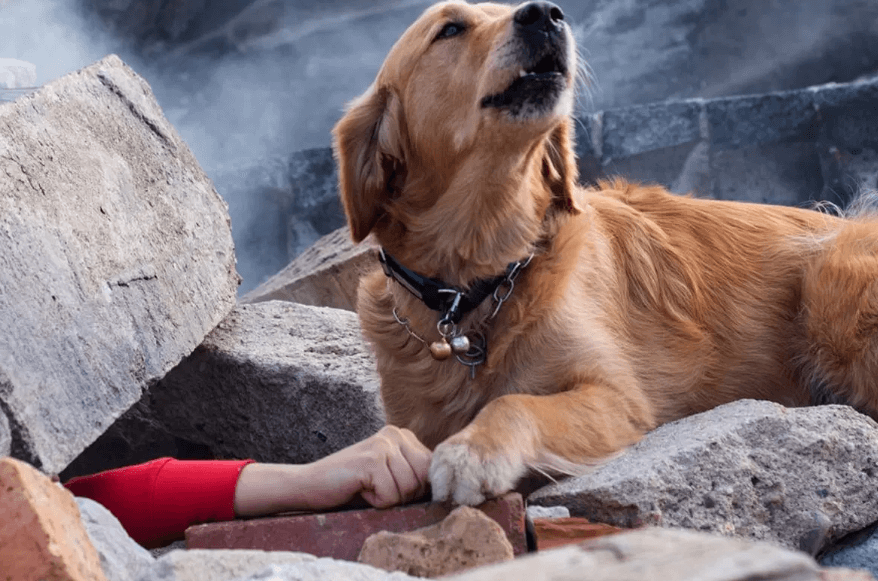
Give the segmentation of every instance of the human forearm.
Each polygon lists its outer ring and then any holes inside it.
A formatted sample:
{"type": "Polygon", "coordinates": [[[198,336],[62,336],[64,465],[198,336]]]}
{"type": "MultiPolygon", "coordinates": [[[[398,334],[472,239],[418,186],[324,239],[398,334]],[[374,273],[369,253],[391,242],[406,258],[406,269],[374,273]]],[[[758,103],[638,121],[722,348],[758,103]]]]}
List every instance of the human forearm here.
{"type": "Polygon", "coordinates": [[[343,505],[360,495],[373,506],[384,507],[410,501],[426,494],[430,452],[408,431],[388,426],[369,438],[310,464],[298,465],[253,463],[242,469],[235,491],[235,515],[243,517],[256,516],[280,512],[302,510],[323,510],[343,505]]]}

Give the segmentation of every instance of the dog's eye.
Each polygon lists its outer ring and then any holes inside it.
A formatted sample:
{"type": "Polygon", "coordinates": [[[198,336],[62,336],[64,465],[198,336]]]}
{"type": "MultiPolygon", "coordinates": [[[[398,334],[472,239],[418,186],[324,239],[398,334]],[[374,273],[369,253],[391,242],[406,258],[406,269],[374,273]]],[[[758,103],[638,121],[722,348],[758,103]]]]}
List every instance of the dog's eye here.
{"type": "Polygon", "coordinates": [[[465,29],[464,25],[457,23],[447,23],[439,32],[436,36],[434,40],[452,37],[462,33],[465,29]]]}

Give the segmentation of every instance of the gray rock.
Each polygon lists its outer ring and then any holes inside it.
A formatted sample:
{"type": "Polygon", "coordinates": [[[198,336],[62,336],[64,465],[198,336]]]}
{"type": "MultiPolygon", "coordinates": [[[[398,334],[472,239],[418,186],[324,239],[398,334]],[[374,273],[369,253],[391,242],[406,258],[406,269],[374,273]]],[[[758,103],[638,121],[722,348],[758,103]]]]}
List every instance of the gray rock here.
{"type": "Polygon", "coordinates": [[[542,581],[738,581],[760,580],[795,581],[818,581],[817,564],[806,555],[764,543],[754,543],[689,531],[647,528],[629,533],[601,537],[572,546],[541,552],[506,563],[485,567],[445,579],[449,581],[507,581],[513,579],[538,579],[542,581]]]}
{"type": "Polygon", "coordinates": [[[232,307],[238,281],[227,209],[189,150],[163,116],[146,82],[113,55],[91,66],[53,82],[28,97],[0,105],[0,195],[0,289],[0,386],[0,399],[11,426],[13,451],[21,458],[48,472],[59,472],[140,397],[142,393],[194,349],[232,307]]]}
{"type": "Polygon", "coordinates": [[[838,545],[833,547],[820,557],[819,561],[823,565],[829,567],[841,567],[867,570],[874,576],[878,576],[878,534],[876,534],[876,528],[874,525],[847,539],[838,545]]]}
{"type": "Polygon", "coordinates": [[[819,153],[814,144],[805,142],[771,144],[713,151],[709,161],[710,191],[711,198],[790,205],[799,205],[811,200],[821,200],[824,186],[819,153]]]}
{"type": "Polygon", "coordinates": [[[676,98],[702,97],[706,98],[793,89],[835,81],[849,81],[878,70],[878,5],[868,0],[807,0],[800,2],[785,0],[768,4],[760,0],[741,0],[731,3],[714,0],[671,0],[660,2],[616,2],[612,0],[600,0],[592,2],[559,2],[577,34],[581,53],[589,63],[596,81],[593,97],[595,108],[609,108],[676,98]]]}
{"type": "Polygon", "coordinates": [[[279,551],[237,550],[174,550],[157,559],[150,569],[141,573],[136,581],[230,581],[254,575],[268,567],[313,562],[317,558],[310,554],[279,551]]]}
{"type": "Polygon", "coordinates": [[[230,212],[235,218],[232,224],[240,273],[243,279],[239,292],[244,293],[265,282],[267,276],[278,272],[294,258],[310,247],[321,237],[343,226],[345,221],[337,191],[337,176],[332,153],[328,147],[299,151],[287,157],[262,158],[257,164],[240,167],[232,165],[221,167],[212,173],[218,190],[227,197],[230,212]]]}
{"type": "Polygon", "coordinates": [[[169,544],[158,547],[149,548],[150,553],[156,560],[173,551],[180,550],[186,550],[187,547],[185,539],[180,539],[173,541],[169,544]]]}
{"type": "Polygon", "coordinates": [[[114,467],[102,463],[110,456],[123,465],[155,452],[149,445],[153,438],[191,442],[203,448],[203,457],[252,458],[260,461],[308,463],[370,436],[385,423],[373,357],[362,338],[356,315],[347,311],[306,306],[288,302],[272,301],[238,307],[207,337],[201,346],[155,386],[76,461],[80,469],[63,477],[114,467]],[[119,453],[118,448],[129,444],[141,445],[119,453]]]}
{"type": "Polygon", "coordinates": [[[875,108],[878,101],[878,78],[844,85],[833,84],[812,89],[815,103],[820,112],[822,134],[824,139],[842,149],[855,150],[865,147],[878,150],[878,118],[875,114],[875,108]]]}
{"type": "Polygon", "coordinates": [[[588,142],[580,146],[580,170],[585,181],[593,181],[603,176],[618,175],[637,181],[660,183],[679,193],[689,192],[715,198],[795,205],[821,200],[828,200],[843,205],[863,189],[878,181],[878,163],[871,154],[878,146],[878,122],[872,113],[878,96],[878,79],[840,85],[832,84],[789,92],[654,104],[609,111],[591,116],[591,128],[598,119],[599,133],[593,130],[588,142]]]}
{"type": "Polygon", "coordinates": [[[570,517],[570,512],[568,508],[563,506],[527,506],[527,516],[532,519],[541,518],[566,518],[570,517]]]}
{"type": "Polygon", "coordinates": [[[414,581],[421,578],[398,572],[388,572],[367,565],[325,558],[321,558],[314,561],[297,564],[279,565],[272,565],[253,575],[241,578],[235,581],[392,581],[414,581]]]}
{"type": "Polygon", "coordinates": [[[632,107],[621,110],[611,110],[604,112],[602,125],[603,137],[602,155],[605,164],[614,159],[621,158],[653,150],[695,142],[701,139],[701,115],[704,105],[700,100],[650,104],[632,107]]]}
{"type": "Polygon", "coordinates": [[[813,132],[817,122],[818,111],[813,91],[804,90],[800,91],[715,99],[705,102],[705,111],[711,145],[715,149],[719,150],[760,145],[768,143],[809,141],[815,139],[813,132]]]}
{"type": "MultiPolygon", "coordinates": [[[[878,97],[878,78],[841,85],[833,84],[780,93],[664,102],[609,110],[581,117],[576,122],[576,147],[581,181],[588,184],[609,176],[622,176],[633,181],[661,184],[676,192],[716,198],[794,205],[827,199],[842,206],[864,188],[878,188],[878,117],[873,114],[878,97]]],[[[299,241],[309,240],[344,221],[334,193],[336,171],[328,148],[298,153],[290,162],[289,199],[304,200],[288,210],[296,219],[290,218],[288,231],[304,231],[299,241]]],[[[265,283],[244,300],[252,301],[254,296],[295,300],[277,290],[294,278],[288,273],[265,283]]],[[[281,253],[296,257],[301,247],[287,245],[281,253]]],[[[300,266],[289,265],[297,282],[302,278],[300,266]]],[[[277,246],[278,236],[270,239],[277,246]]]]}
{"type": "Polygon", "coordinates": [[[610,461],[587,476],[573,478],[541,489],[528,497],[529,504],[568,506],[572,515],[624,527],[633,527],[645,524],[686,528],[775,543],[814,554],[848,533],[854,532],[878,520],[874,491],[878,483],[878,424],[845,405],[790,409],[769,402],[748,400],[733,403],[659,427],[617,459],[610,461]]]}
{"type": "Polygon", "coordinates": [[[355,311],[359,281],[362,275],[378,267],[376,246],[368,239],[357,246],[352,242],[349,229],[345,226],[321,238],[312,246],[289,263],[285,268],[255,289],[241,297],[240,302],[245,304],[274,300],[282,300],[317,306],[323,306],[355,311]]]}
{"type": "Polygon", "coordinates": [[[5,414],[4,414],[0,408],[0,457],[4,456],[8,456],[11,454],[12,438],[9,422],[5,414]]]}
{"type": "Polygon", "coordinates": [[[90,499],[78,497],[76,499],[80,511],[83,524],[99,556],[102,569],[109,581],[135,581],[142,573],[150,570],[156,562],[148,551],[130,538],[115,516],[100,504],[90,499]]]}

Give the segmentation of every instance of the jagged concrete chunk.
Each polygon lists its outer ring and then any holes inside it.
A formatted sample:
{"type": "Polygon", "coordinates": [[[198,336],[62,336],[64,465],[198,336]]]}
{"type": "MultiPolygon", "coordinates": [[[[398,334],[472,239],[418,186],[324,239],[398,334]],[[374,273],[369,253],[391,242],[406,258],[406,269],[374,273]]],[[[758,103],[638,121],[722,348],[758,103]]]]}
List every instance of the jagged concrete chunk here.
{"type": "Polygon", "coordinates": [[[351,240],[349,228],[343,227],[321,238],[311,247],[296,258],[280,272],[241,298],[242,303],[254,303],[272,300],[286,300],[309,305],[331,307],[355,311],[358,285],[362,275],[376,268],[378,264],[376,247],[371,238],[356,246],[351,240]]]}
{"type": "Polygon", "coordinates": [[[102,505],[88,498],[76,497],[76,502],[79,508],[82,523],[99,557],[101,568],[109,581],[135,581],[143,571],[149,571],[156,562],[149,552],[130,537],[115,516],[102,505]]]}
{"type": "Polygon", "coordinates": [[[7,418],[0,409],[0,457],[10,455],[11,451],[12,438],[9,423],[7,418]]]}
{"type": "Polygon", "coordinates": [[[113,55],[91,66],[53,82],[31,95],[0,106],[0,327],[0,408],[11,423],[12,452],[48,472],[60,471],[141,396],[142,392],[192,351],[233,306],[238,281],[227,208],[185,144],[164,117],[146,82],[113,55]]]}
{"type": "Polygon", "coordinates": [[[205,340],[203,344],[151,390],[70,466],[77,469],[62,476],[66,477],[112,467],[105,462],[111,457],[115,466],[155,457],[154,443],[174,438],[202,448],[202,457],[246,458],[276,462],[310,462],[357,442],[376,432],[385,422],[374,359],[362,338],[356,314],[343,310],[307,306],[281,301],[272,301],[249,305],[239,305],[205,340]]]}
{"type": "Polygon", "coordinates": [[[688,531],[647,528],[639,531],[602,537],[574,546],[542,552],[510,562],[481,568],[454,577],[446,577],[447,581],[502,581],[519,580],[566,581],[747,581],[758,579],[765,581],[819,581],[817,564],[806,555],[764,543],[754,543],[688,531]]]}
{"type": "Polygon", "coordinates": [[[152,568],[144,572],[138,577],[138,581],[233,581],[256,574],[270,566],[292,565],[312,562],[317,559],[313,555],[282,551],[232,550],[173,550],[156,561],[152,568]]]}
{"type": "Polygon", "coordinates": [[[847,406],[827,406],[791,409],[765,401],[743,400],[659,427],[625,453],[592,473],[543,488],[529,497],[530,504],[567,506],[573,515],[628,528],[645,524],[710,531],[729,536],[769,541],[814,554],[848,533],[859,530],[878,519],[875,491],[878,486],[878,424],[847,406]]]}
{"type": "Polygon", "coordinates": [[[151,409],[166,428],[178,437],[208,445],[220,456],[283,462],[309,462],[368,437],[385,424],[374,360],[363,339],[355,313],[336,309],[313,307],[277,301],[251,305],[240,305],[210,334],[202,345],[148,394],[151,409]]]}
{"type": "Polygon", "coordinates": [[[411,576],[398,572],[389,572],[366,565],[326,558],[322,558],[314,561],[291,564],[276,564],[266,568],[254,575],[234,580],[237,581],[384,581],[417,581],[421,578],[411,576]]]}

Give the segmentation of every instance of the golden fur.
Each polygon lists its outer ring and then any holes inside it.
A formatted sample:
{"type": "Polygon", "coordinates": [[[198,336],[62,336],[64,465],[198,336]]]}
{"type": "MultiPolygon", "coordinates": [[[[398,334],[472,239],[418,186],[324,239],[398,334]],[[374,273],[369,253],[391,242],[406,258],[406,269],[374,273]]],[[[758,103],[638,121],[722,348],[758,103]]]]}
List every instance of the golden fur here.
{"type": "MultiPolygon", "coordinates": [[[[562,88],[547,101],[521,102],[511,108],[485,106],[485,97],[504,90],[522,73],[515,6],[447,2],[430,7],[393,47],[374,84],[351,106],[334,131],[341,195],[355,242],[371,233],[388,252],[413,271],[462,287],[503,272],[507,264],[535,252],[510,297],[487,327],[488,357],[474,377],[456,360],[435,361],[426,347],[393,318],[394,308],[427,343],[438,339],[438,315],[377,269],[361,281],[358,310],[364,332],[375,350],[388,422],[411,430],[435,452],[430,473],[434,497],[471,505],[512,488],[528,469],[572,473],[621,450],[658,425],[741,398],[760,398],[795,407],[825,401],[846,401],[875,416],[878,412],[876,329],[878,322],[878,225],[870,219],[842,219],[809,210],[675,196],[659,188],[609,180],[592,189],[577,186],[571,120],[576,58],[567,26],[559,24],[558,59],[567,59],[562,88]]],[[[489,299],[460,323],[463,332],[485,320],[494,306],[489,299]]]]}

